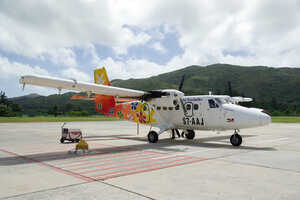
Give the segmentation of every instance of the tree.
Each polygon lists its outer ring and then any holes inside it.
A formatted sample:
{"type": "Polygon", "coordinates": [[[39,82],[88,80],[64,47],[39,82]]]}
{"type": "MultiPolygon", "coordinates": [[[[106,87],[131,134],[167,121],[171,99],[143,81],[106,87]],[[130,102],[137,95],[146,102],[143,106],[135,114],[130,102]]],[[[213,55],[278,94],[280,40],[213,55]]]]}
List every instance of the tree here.
{"type": "Polygon", "coordinates": [[[0,94],[0,104],[6,105],[6,107],[9,103],[7,102],[9,102],[6,95],[5,96],[5,92],[1,91],[0,94]]]}
{"type": "Polygon", "coordinates": [[[53,114],[56,118],[59,113],[59,110],[57,105],[55,105],[50,109],[48,110],[48,114],[53,114]]]}
{"type": "Polygon", "coordinates": [[[4,104],[0,104],[0,116],[4,116],[4,117],[8,116],[10,112],[9,108],[5,105],[4,104]]]}

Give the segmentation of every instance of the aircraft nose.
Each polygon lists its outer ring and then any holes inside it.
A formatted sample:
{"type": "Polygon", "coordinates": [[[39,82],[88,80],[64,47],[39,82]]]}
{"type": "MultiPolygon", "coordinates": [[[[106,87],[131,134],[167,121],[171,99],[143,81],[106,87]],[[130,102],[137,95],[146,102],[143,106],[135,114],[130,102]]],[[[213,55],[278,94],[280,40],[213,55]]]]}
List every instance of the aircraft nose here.
{"type": "Polygon", "coordinates": [[[269,125],[267,124],[271,123],[271,118],[268,112],[264,110],[262,110],[260,114],[260,121],[261,125],[269,125]]]}

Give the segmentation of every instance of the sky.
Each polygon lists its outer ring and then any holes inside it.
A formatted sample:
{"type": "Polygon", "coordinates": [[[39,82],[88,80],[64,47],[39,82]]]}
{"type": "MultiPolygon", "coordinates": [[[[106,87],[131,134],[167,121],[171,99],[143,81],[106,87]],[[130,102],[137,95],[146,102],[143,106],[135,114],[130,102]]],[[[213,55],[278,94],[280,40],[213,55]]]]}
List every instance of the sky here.
{"type": "Polygon", "coordinates": [[[300,67],[300,0],[203,0],[199,1],[191,0],[133,0],[129,1],[119,0],[100,1],[92,0],[21,0],[17,1],[0,0],[0,90],[4,91],[8,97],[20,96],[35,93],[42,95],[56,94],[58,90],[31,86],[26,86],[23,91],[17,80],[23,75],[35,74],[93,82],[93,69],[105,66],[110,79],[144,78],[180,69],[190,65],[208,65],[218,63],[234,64],[248,66],[259,65],[277,67],[300,67]]]}

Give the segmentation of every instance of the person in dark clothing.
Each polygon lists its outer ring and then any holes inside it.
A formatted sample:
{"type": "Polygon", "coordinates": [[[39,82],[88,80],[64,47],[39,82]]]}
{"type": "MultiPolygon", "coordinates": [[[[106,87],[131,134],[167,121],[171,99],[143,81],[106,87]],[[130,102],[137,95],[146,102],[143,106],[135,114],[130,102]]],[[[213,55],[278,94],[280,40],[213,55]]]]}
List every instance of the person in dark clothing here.
{"type": "Polygon", "coordinates": [[[180,139],[181,136],[178,130],[179,129],[172,129],[172,139],[175,139],[175,131],[177,135],[180,139]]]}

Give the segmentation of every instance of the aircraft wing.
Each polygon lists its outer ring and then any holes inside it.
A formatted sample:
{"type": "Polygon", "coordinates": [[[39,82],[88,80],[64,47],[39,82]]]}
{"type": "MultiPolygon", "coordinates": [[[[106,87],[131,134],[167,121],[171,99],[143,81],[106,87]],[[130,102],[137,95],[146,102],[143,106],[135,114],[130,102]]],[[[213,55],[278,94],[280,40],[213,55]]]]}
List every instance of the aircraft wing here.
{"type": "Polygon", "coordinates": [[[141,97],[144,95],[148,94],[148,92],[141,91],[137,90],[122,88],[110,86],[79,81],[73,80],[63,79],[51,77],[42,76],[34,75],[25,75],[27,76],[23,76],[19,79],[20,84],[27,85],[25,84],[32,85],[41,86],[53,88],[56,88],[60,90],[62,89],[71,90],[83,92],[87,92],[105,95],[121,97],[134,98],[141,97]]]}

